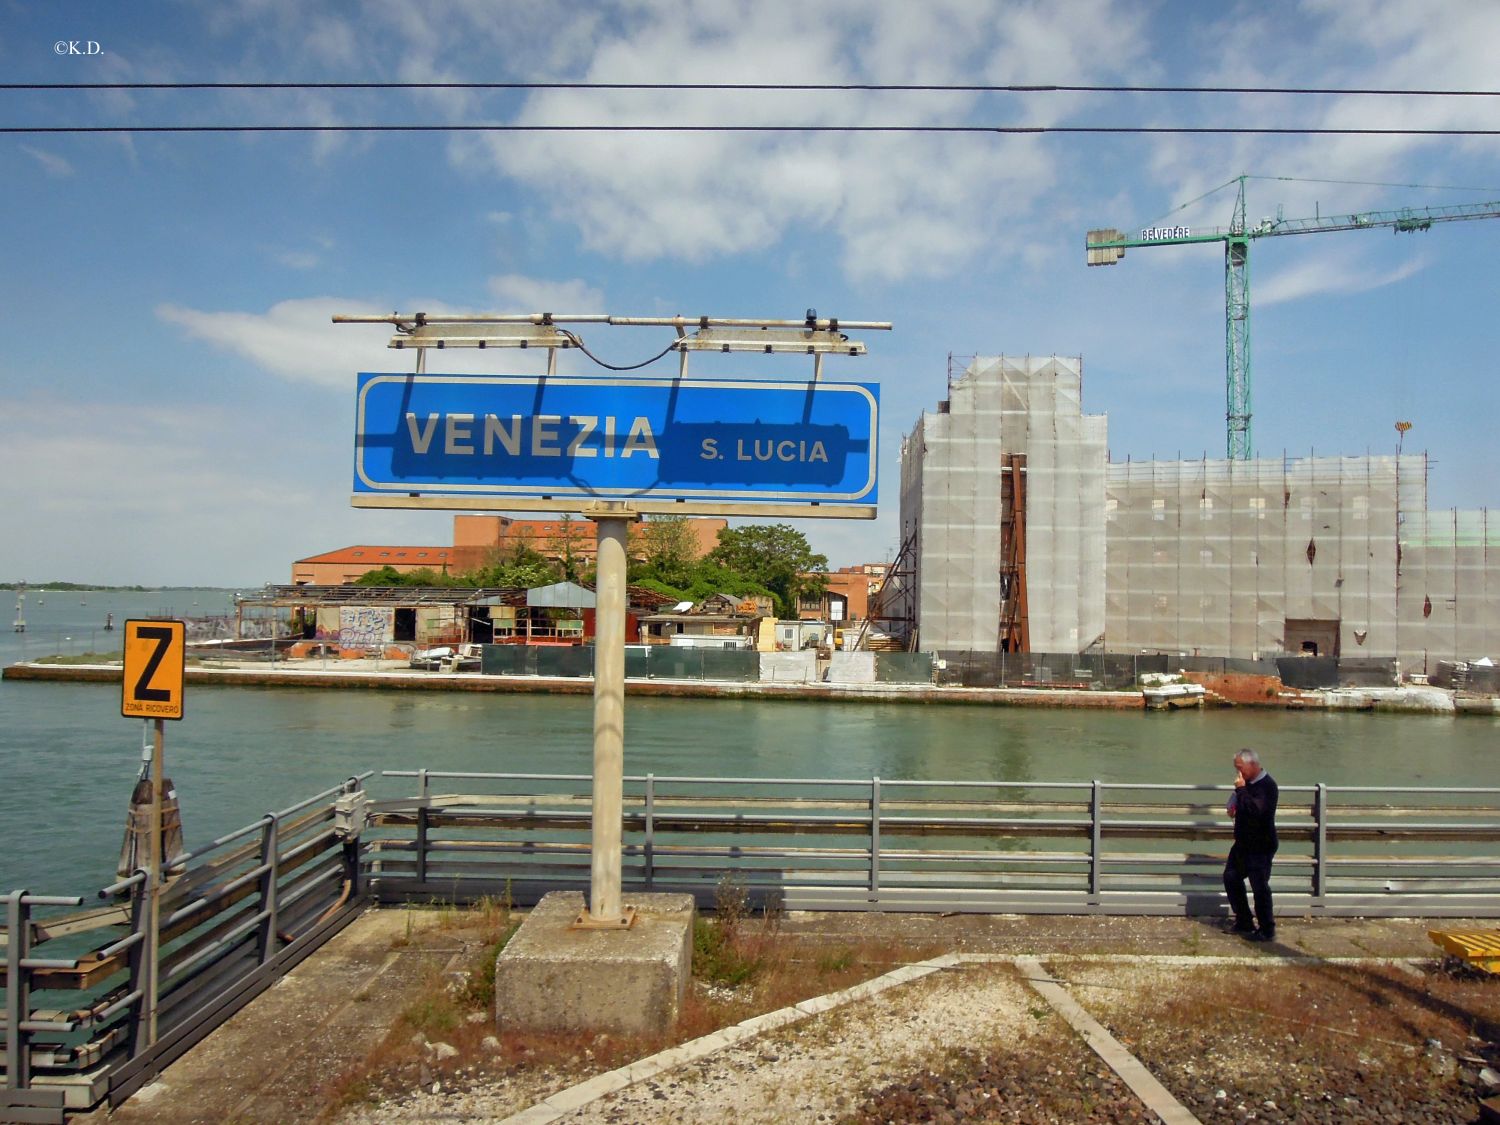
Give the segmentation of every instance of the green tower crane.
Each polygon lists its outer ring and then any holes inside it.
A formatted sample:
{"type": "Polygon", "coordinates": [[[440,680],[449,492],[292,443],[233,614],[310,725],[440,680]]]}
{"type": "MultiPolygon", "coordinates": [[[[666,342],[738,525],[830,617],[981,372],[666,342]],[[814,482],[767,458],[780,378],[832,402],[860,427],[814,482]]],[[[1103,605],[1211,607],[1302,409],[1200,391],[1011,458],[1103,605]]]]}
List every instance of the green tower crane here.
{"type": "Polygon", "coordinates": [[[1268,218],[1251,227],[1246,221],[1245,174],[1222,186],[1238,183],[1238,194],[1229,228],[1190,228],[1182,226],[1154,226],[1143,229],[1138,238],[1128,238],[1118,229],[1095,229],[1087,233],[1087,265],[1114,265],[1131,248],[1218,242],[1224,244],[1226,311],[1226,387],[1227,457],[1237,461],[1251,457],[1251,398],[1249,248],[1252,241],[1259,238],[1349,230],[1388,228],[1399,234],[1427,230],[1435,223],[1500,217],[1500,201],[1367,212],[1296,219],[1268,218]]]}

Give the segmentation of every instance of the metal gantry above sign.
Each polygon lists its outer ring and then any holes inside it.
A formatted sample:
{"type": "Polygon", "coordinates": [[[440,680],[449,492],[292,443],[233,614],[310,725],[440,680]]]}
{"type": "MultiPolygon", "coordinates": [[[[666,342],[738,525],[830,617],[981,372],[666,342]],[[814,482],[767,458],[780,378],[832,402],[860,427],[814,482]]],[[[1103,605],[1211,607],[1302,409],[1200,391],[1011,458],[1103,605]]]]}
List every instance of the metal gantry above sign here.
{"type": "Polygon", "coordinates": [[[555,512],[873,518],[877,501],[878,385],[822,381],[821,361],[824,354],[863,355],[865,345],[848,337],[844,328],[890,329],[889,323],[819,319],[811,309],[804,321],[548,314],[432,316],[422,313],[334,317],[341,323],[391,323],[398,329],[389,347],[419,350],[416,373],[361,373],[358,378],[353,504],[359,507],[530,510],[555,512]],[[640,374],[558,375],[556,351],[575,348],[594,358],[570,324],[672,328],[677,338],[652,360],[679,352],[676,378],[640,374]],[[688,354],[701,351],[813,356],[813,378],[807,381],[687,378],[688,354]],[[427,374],[425,356],[431,348],[546,348],[549,372],[544,376],[427,374]]]}

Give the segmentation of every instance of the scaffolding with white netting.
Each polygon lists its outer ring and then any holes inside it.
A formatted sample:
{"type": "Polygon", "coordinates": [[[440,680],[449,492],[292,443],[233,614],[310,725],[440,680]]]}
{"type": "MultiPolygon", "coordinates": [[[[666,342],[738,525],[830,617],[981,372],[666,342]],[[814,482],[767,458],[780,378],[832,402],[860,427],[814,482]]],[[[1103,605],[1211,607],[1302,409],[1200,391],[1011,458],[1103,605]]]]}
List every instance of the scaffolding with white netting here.
{"type": "Polygon", "coordinates": [[[1304,653],[1340,657],[1397,657],[1406,669],[1421,670],[1439,657],[1466,660],[1493,654],[1500,631],[1500,576],[1495,566],[1500,538],[1484,511],[1429,512],[1426,508],[1427,456],[1419,454],[1244,461],[1128,462],[1108,466],[1107,505],[1108,648],[1113,651],[1176,651],[1187,655],[1252,657],[1304,653]]]}
{"type": "Polygon", "coordinates": [[[1005,604],[1025,597],[1030,651],[1077,652],[1095,643],[1104,632],[1104,469],[1106,458],[1105,419],[1081,414],[1082,362],[1075,357],[976,357],[956,381],[936,413],[924,413],[902,449],[902,534],[915,540],[919,647],[924,650],[1000,651],[1005,604]],[[1007,512],[1002,468],[1014,457],[1025,477],[1025,512],[1007,512]],[[1007,570],[1006,537],[1025,534],[1024,564],[1019,571],[1007,570]]]}
{"type": "Polygon", "coordinates": [[[1398,660],[1406,671],[1429,671],[1438,662],[1500,658],[1500,526],[1481,510],[1428,511],[1428,455],[1107,462],[1106,418],[1081,411],[1081,359],[978,356],[950,381],[948,399],[922,415],[902,446],[901,537],[911,561],[902,588],[915,625],[916,648],[929,652],[1172,653],[1188,657],[1265,658],[1290,654],[1398,660]]]}

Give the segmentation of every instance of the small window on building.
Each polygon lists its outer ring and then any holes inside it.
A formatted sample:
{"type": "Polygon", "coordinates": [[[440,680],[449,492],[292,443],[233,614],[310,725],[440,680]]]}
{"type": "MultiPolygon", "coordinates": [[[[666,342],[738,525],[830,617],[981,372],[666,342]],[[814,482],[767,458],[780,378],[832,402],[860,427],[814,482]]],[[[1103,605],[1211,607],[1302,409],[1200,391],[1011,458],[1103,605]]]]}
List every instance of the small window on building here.
{"type": "Polygon", "coordinates": [[[1259,551],[1253,548],[1249,553],[1249,560],[1251,565],[1258,566],[1259,562],[1259,551]]]}
{"type": "Polygon", "coordinates": [[[1118,498],[1110,497],[1105,500],[1105,508],[1106,512],[1113,512],[1117,510],[1118,506],[1118,498]]]}
{"type": "Polygon", "coordinates": [[[396,557],[401,558],[405,557],[406,552],[402,551],[396,552],[396,557]]]}
{"type": "Polygon", "coordinates": [[[1214,607],[1215,602],[1213,597],[1209,595],[1204,595],[1199,597],[1199,607],[1200,611],[1211,611],[1214,607]]]}
{"type": "Polygon", "coordinates": [[[1166,502],[1164,498],[1157,498],[1152,500],[1152,505],[1153,519],[1157,521],[1164,521],[1166,502]]]}
{"type": "Polygon", "coordinates": [[[1214,559],[1214,555],[1211,548],[1200,549],[1200,563],[1204,566],[1209,566],[1213,564],[1214,559]]]}
{"type": "Polygon", "coordinates": [[[1352,515],[1354,520],[1359,521],[1363,521],[1368,520],[1369,514],[1369,496],[1360,496],[1352,497],[1352,515]]]}
{"type": "Polygon", "coordinates": [[[1257,519],[1265,519],[1266,497],[1250,497],[1248,504],[1249,510],[1254,513],[1257,519]]]}
{"type": "Polygon", "coordinates": [[[1160,611],[1164,611],[1168,609],[1169,603],[1168,595],[1157,595],[1155,599],[1155,608],[1160,611]]]}
{"type": "Polygon", "coordinates": [[[352,553],[353,557],[362,557],[363,553],[362,551],[357,550],[352,553]]]}
{"type": "Polygon", "coordinates": [[[420,551],[416,553],[418,558],[425,558],[427,553],[424,551],[420,551]]]}
{"type": "Polygon", "coordinates": [[[1302,520],[1312,520],[1314,508],[1313,498],[1309,496],[1299,498],[1299,506],[1302,520]]]}
{"type": "Polygon", "coordinates": [[[379,557],[384,558],[389,558],[389,552],[381,551],[379,557]]]}

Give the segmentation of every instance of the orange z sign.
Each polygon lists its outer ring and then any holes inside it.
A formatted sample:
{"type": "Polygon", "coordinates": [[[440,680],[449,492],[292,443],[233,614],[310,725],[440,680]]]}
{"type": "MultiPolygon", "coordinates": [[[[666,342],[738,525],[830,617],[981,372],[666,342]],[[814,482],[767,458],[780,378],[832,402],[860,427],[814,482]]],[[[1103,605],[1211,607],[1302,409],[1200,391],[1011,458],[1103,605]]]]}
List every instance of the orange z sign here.
{"type": "Polygon", "coordinates": [[[185,656],[185,624],[180,621],[156,620],[127,620],[125,624],[124,645],[122,715],[126,717],[180,720],[183,716],[183,695],[185,656]]]}

